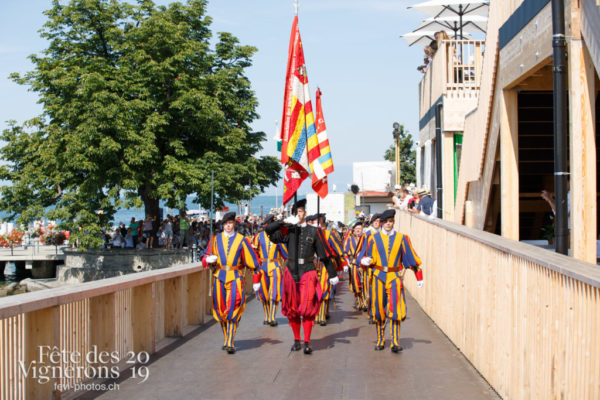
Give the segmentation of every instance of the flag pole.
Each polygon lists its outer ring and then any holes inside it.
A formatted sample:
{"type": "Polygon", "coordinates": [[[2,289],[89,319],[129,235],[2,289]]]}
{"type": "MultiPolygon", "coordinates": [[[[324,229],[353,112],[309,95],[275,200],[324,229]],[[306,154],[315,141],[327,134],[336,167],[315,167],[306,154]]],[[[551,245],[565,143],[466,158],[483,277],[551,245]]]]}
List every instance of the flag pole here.
{"type": "Polygon", "coordinates": [[[320,216],[319,218],[320,210],[320,197],[318,193],[317,196],[317,217],[318,225],[320,225],[320,216]]]}
{"type": "Polygon", "coordinates": [[[298,14],[299,2],[298,0],[295,0],[294,5],[295,12],[295,16],[299,15],[298,14]]]}

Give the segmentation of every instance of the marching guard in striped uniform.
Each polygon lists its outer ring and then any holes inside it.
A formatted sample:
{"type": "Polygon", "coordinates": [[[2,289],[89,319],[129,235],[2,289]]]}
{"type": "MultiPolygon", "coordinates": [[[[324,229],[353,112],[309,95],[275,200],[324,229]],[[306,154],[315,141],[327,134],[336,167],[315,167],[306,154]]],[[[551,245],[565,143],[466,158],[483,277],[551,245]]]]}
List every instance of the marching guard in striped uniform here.
{"type": "MultiPolygon", "coordinates": [[[[212,290],[213,304],[213,315],[216,321],[220,323],[225,337],[223,348],[230,354],[235,353],[234,339],[238,325],[245,308],[244,267],[248,267],[254,270],[259,267],[259,260],[249,240],[241,234],[235,231],[235,212],[229,212],[222,218],[223,232],[214,236],[209,248],[210,254],[205,257],[205,263],[215,266],[214,281],[212,290]]],[[[258,284],[254,284],[254,290],[258,290],[258,284]]]]}
{"type": "MultiPolygon", "coordinates": [[[[365,272],[366,272],[365,283],[366,290],[365,291],[367,299],[368,314],[368,318],[369,324],[373,324],[374,322],[372,313],[371,302],[372,301],[371,290],[373,282],[373,268],[367,268],[365,272]]],[[[375,233],[379,232],[381,228],[381,222],[380,220],[381,214],[376,213],[371,216],[370,221],[370,226],[366,229],[367,247],[369,244],[369,238],[375,233]]]]}
{"type": "Polygon", "coordinates": [[[364,278],[363,271],[360,264],[360,260],[363,256],[367,249],[366,236],[363,232],[363,221],[357,220],[350,225],[351,232],[344,244],[344,254],[346,261],[349,265],[350,287],[355,297],[355,304],[353,308],[364,311],[368,311],[367,306],[366,299],[364,295],[364,278]]]}
{"type": "MultiPolygon", "coordinates": [[[[329,309],[330,303],[333,299],[337,287],[332,285],[329,282],[326,266],[323,262],[319,262],[320,276],[319,274],[321,289],[323,294],[320,309],[315,321],[322,326],[326,326],[329,315],[329,309]]],[[[342,268],[348,271],[348,268],[342,256],[343,255],[342,246],[337,236],[332,231],[327,229],[326,218],[326,214],[318,214],[317,216],[318,222],[325,236],[328,245],[332,253],[332,261],[338,273],[342,268]]]]}
{"type": "MultiPolygon", "coordinates": [[[[287,250],[284,243],[280,243],[276,244],[271,241],[264,230],[254,236],[253,243],[260,261],[260,266],[254,276],[254,284],[259,283],[260,286],[256,294],[263,306],[265,317],[263,324],[273,326],[279,325],[276,319],[277,308],[282,299],[283,293],[283,278],[282,267],[285,259],[287,259],[287,250]]],[[[265,227],[274,220],[274,215],[268,215],[263,223],[265,227]]]]}
{"type": "Polygon", "coordinates": [[[284,296],[282,304],[282,312],[288,319],[294,335],[294,343],[290,351],[298,351],[302,348],[300,340],[300,328],[304,329],[304,354],[312,354],[310,338],[315,316],[319,310],[321,298],[321,292],[315,264],[315,255],[325,263],[330,284],[334,285],[339,282],[335,269],[331,261],[331,252],[327,245],[323,232],[318,228],[305,224],[305,212],[306,199],[295,202],[292,211],[293,217],[289,217],[284,221],[273,222],[264,229],[273,243],[287,243],[288,255],[287,267],[284,273],[284,296]]]}
{"type": "Polygon", "coordinates": [[[382,228],[380,232],[375,233],[370,236],[366,255],[361,259],[361,264],[373,269],[373,285],[371,291],[372,298],[371,311],[377,327],[377,343],[374,350],[383,350],[385,343],[384,334],[386,319],[390,320],[391,350],[394,354],[403,350],[399,344],[400,324],[406,317],[406,307],[404,293],[402,272],[406,267],[414,270],[418,281],[417,286],[421,287],[423,283],[422,272],[419,266],[422,262],[412,247],[409,236],[394,231],[395,210],[387,210],[381,214],[382,228]]]}

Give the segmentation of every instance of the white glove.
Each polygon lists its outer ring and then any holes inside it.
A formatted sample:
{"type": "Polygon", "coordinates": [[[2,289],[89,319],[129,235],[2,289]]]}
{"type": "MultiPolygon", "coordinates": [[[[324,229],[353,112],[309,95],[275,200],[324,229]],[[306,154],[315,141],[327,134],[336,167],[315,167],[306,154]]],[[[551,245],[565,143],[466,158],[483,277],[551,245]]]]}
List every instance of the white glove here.
{"type": "Polygon", "coordinates": [[[369,266],[371,264],[372,260],[372,258],[370,257],[363,257],[361,260],[361,264],[364,266],[369,266]]]}
{"type": "Polygon", "coordinates": [[[285,218],[284,222],[288,224],[295,225],[299,223],[299,218],[296,216],[287,216],[289,217],[285,218]]]}
{"type": "Polygon", "coordinates": [[[343,271],[345,272],[348,272],[349,268],[348,265],[346,265],[343,267],[343,271]]]}
{"type": "Polygon", "coordinates": [[[336,285],[339,283],[339,279],[337,276],[333,278],[328,279],[330,284],[335,286],[336,285]]]}
{"type": "Polygon", "coordinates": [[[421,288],[423,285],[424,281],[422,280],[418,281],[417,282],[417,288],[421,288]]]}
{"type": "Polygon", "coordinates": [[[255,283],[254,282],[253,287],[254,292],[258,292],[260,290],[261,284],[259,283],[255,283]]]}
{"type": "Polygon", "coordinates": [[[210,264],[212,264],[216,262],[217,260],[217,256],[215,255],[208,255],[206,258],[206,262],[210,264]]]}

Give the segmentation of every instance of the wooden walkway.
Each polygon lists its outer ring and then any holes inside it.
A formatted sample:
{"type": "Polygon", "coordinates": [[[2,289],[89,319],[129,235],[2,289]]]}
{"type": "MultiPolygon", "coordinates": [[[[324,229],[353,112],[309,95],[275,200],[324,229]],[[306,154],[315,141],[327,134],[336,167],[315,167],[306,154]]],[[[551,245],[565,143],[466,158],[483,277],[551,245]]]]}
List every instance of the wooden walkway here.
{"type": "Polygon", "coordinates": [[[279,314],[279,327],[262,326],[263,314],[259,301],[251,300],[248,304],[236,338],[237,354],[229,355],[221,349],[223,339],[220,327],[213,323],[207,324],[165,348],[152,357],[148,365],[149,377],[146,382],[140,383],[140,378],[122,378],[118,381],[119,389],[105,392],[88,392],[83,398],[120,399],[388,399],[499,399],[497,395],[426,315],[411,297],[407,296],[408,316],[401,329],[401,345],[405,348],[401,354],[390,353],[388,335],[385,351],[373,351],[376,335],[374,325],[368,325],[365,315],[352,309],[352,295],[347,291],[347,281],[342,283],[336,301],[336,310],[332,308],[330,322],[326,327],[314,326],[312,337],[313,355],[306,355],[301,352],[289,352],[293,337],[286,318],[279,314]]]}

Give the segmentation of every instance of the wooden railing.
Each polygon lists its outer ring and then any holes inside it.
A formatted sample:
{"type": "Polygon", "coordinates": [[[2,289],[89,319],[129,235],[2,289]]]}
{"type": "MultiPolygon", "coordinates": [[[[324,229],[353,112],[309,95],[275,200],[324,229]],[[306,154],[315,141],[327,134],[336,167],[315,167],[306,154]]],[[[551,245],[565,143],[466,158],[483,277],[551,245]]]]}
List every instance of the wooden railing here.
{"type": "Polygon", "coordinates": [[[442,42],[442,50],[446,52],[447,67],[446,70],[446,91],[465,90],[478,90],[480,85],[482,62],[484,50],[484,41],[464,40],[448,40],[442,42]]]}
{"type": "Polygon", "coordinates": [[[600,267],[529,245],[445,221],[424,219],[401,211],[397,215],[397,228],[411,237],[413,245],[423,261],[424,287],[417,288],[413,273],[406,274],[405,284],[407,289],[425,311],[500,395],[507,399],[600,399],[600,267]]]}
{"type": "MultiPolygon", "coordinates": [[[[169,337],[180,337],[193,330],[195,326],[203,324],[212,310],[209,289],[211,279],[210,272],[198,264],[191,264],[36,292],[7,297],[0,299],[0,399],[49,399],[71,394],[75,384],[91,381],[84,376],[76,373],[77,369],[101,365],[91,358],[86,360],[85,355],[95,352],[116,352],[117,362],[110,361],[108,367],[115,366],[119,371],[131,366],[131,355],[137,355],[141,352],[154,353],[170,342],[169,337]],[[43,367],[56,367],[54,371],[62,376],[51,378],[44,383],[32,376],[32,371],[47,371],[43,367]],[[40,352],[51,353],[55,348],[66,355],[81,354],[80,360],[66,357],[55,359],[40,356],[40,352]],[[22,372],[32,366],[27,375],[22,372]]],[[[253,280],[248,276],[246,280],[246,290],[251,290],[253,280]]]]}

